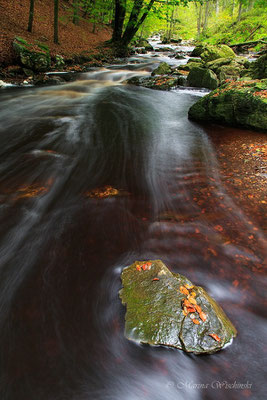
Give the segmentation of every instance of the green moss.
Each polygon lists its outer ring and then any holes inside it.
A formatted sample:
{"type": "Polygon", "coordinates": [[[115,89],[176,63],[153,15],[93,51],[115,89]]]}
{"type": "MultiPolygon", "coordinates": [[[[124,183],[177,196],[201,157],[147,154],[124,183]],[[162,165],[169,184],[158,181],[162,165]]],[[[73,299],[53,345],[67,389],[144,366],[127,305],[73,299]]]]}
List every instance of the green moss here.
{"type": "Polygon", "coordinates": [[[219,89],[202,98],[189,109],[189,117],[194,120],[218,122],[233,126],[238,126],[256,130],[267,131],[267,101],[266,97],[267,83],[267,79],[261,81],[257,80],[231,82],[221,86],[219,89]]]}

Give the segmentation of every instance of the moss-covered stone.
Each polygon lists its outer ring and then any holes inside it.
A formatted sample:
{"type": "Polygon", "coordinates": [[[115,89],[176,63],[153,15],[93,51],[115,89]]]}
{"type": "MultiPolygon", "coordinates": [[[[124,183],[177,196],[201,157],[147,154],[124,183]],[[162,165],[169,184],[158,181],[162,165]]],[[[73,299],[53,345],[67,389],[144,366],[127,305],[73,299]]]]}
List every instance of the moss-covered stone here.
{"type": "Polygon", "coordinates": [[[163,75],[171,73],[172,70],[171,69],[170,65],[165,62],[161,63],[152,73],[152,75],[163,75]]]}
{"type": "Polygon", "coordinates": [[[216,122],[232,126],[243,127],[256,130],[267,131],[267,79],[263,80],[241,81],[232,81],[225,84],[216,90],[205,96],[199,100],[189,109],[189,117],[194,120],[201,121],[209,121],[216,122]]]}
{"type": "Polygon", "coordinates": [[[27,43],[24,39],[16,37],[13,42],[13,47],[16,54],[21,65],[26,68],[38,72],[47,71],[51,65],[51,59],[49,49],[47,46],[39,43],[34,44],[34,45],[27,43]]]}
{"type": "Polygon", "coordinates": [[[233,51],[229,46],[225,45],[215,45],[203,44],[196,47],[191,54],[191,56],[196,57],[201,57],[203,61],[208,62],[221,58],[232,58],[236,57],[235,53],[233,51]]]}
{"type": "Polygon", "coordinates": [[[192,68],[189,74],[187,79],[189,86],[196,87],[200,87],[207,88],[212,90],[218,87],[218,81],[215,73],[211,70],[199,67],[196,67],[192,68]]]}
{"type": "Polygon", "coordinates": [[[161,90],[170,90],[170,89],[181,85],[182,87],[184,84],[184,80],[183,76],[169,76],[163,75],[165,76],[147,77],[135,77],[128,80],[126,82],[133,85],[140,86],[147,88],[161,90]]]}
{"type": "Polygon", "coordinates": [[[250,75],[255,79],[266,79],[267,77],[267,54],[265,54],[260,57],[253,63],[252,64],[250,69],[251,73],[250,75]]]}
{"type": "Polygon", "coordinates": [[[188,64],[178,66],[177,69],[177,70],[186,71],[191,71],[192,68],[198,67],[202,67],[203,65],[202,61],[200,60],[196,62],[191,62],[193,61],[186,63],[188,64]]]}
{"type": "Polygon", "coordinates": [[[179,274],[174,274],[159,260],[150,260],[151,266],[144,270],[141,268],[145,261],[137,261],[123,270],[121,276],[123,287],[119,293],[122,302],[127,308],[125,320],[125,336],[129,339],[139,343],[146,343],[152,345],[163,345],[173,347],[197,354],[213,353],[221,349],[232,341],[232,338],[236,336],[236,330],[221,308],[207,293],[203,288],[194,285],[185,277],[179,274]],[[188,287],[188,291],[194,298],[200,310],[193,312],[185,311],[184,304],[185,298],[188,302],[191,297],[181,292],[181,287],[188,287]],[[201,310],[205,315],[200,316],[201,310]],[[192,317],[198,322],[193,322],[192,317]]]}
{"type": "Polygon", "coordinates": [[[135,45],[137,47],[141,47],[145,49],[147,51],[151,51],[153,50],[153,46],[149,43],[147,39],[142,38],[136,42],[135,45]]]}

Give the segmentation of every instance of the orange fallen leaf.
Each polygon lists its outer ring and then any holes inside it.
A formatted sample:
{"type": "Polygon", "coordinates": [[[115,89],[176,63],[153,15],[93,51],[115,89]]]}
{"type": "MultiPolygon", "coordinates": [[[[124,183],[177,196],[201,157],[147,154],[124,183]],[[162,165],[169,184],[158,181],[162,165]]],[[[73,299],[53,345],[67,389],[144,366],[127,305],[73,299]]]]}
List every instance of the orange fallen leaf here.
{"type": "Polygon", "coordinates": [[[159,281],[159,278],[153,278],[152,281],[159,281]]]}
{"type": "Polygon", "coordinates": [[[190,302],[191,303],[195,305],[197,304],[197,303],[194,297],[190,296],[188,299],[190,302]]]}
{"type": "Polygon", "coordinates": [[[207,316],[204,312],[200,312],[199,315],[199,316],[203,322],[206,321],[207,317],[207,316]]]}
{"type": "Polygon", "coordinates": [[[200,325],[200,321],[196,319],[193,319],[193,323],[198,325],[199,323],[200,325]]]}
{"type": "Polygon", "coordinates": [[[207,335],[211,336],[211,337],[215,340],[218,342],[222,341],[221,340],[216,334],[212,333],[207,335]]]}
{"type": "Polygon", "coordinates": [[[189,291],[183,286],[180,286],[180,292],[186,295],[189,295],[189,291]]]}

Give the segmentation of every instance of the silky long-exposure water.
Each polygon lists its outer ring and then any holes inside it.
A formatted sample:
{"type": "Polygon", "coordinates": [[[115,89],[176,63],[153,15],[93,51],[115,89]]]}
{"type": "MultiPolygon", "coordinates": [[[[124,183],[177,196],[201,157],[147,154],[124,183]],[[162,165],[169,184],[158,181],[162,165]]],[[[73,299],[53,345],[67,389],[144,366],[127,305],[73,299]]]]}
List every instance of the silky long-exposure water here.
{"type": "Polygon", "coordinates": [[[136,75],[149,75],[154,65],[150,58],[138,63],[101,69],[78,75],[75,81],[61,86],[42,88],[14,88],[2,91],[0,101],[0,154],[0,253],[1,257],[0,304],[0,331],[1,359],[0,400],[176,400],[264,398],[266,391],[266,275],[263,268],[264,238],[260,227],[236,205],[222,184],[213,146],[204,129],[188,120],[186,111],[196,100],[197,92],[183,91],[162,92],[124,84],[124,80],[136,75]],[[195,283],[205,287],[222,306],[237,328],[239,334],[231,346],[212,356],[195,356],[172,349],[136,345],[126,340],[123,336],[125,311],[118,298],[121,269],[138,259],[162,259],[174,271],[184,274],[195,283]],[[94,190],[108,187],[116,188],[118,196],[100,197],[91,195],[94,190]]]}

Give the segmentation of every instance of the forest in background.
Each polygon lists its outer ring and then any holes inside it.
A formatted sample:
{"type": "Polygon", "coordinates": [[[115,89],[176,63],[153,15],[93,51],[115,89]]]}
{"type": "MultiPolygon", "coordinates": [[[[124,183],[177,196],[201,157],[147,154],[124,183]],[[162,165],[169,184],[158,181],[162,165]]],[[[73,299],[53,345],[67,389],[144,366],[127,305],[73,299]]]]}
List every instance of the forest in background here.
{"type": "Polygon", "coordinates": [[[56,0],[52,1],[48,0],[0,0],[0,63],[12,64],[12,41],[17,36],[26,40],[30,43],[40,43],[49,47],[51,54],[74,55],[84,52],[97,52],[98,46],[113,38],[118,47],[127,47],[137,36],[146,38],[156,33],[168,38],[177,36],[185,40],[194,40],[199,42],[232,44],[247,41],[253,41],[267,37],[267,0],[56,0]]]}

